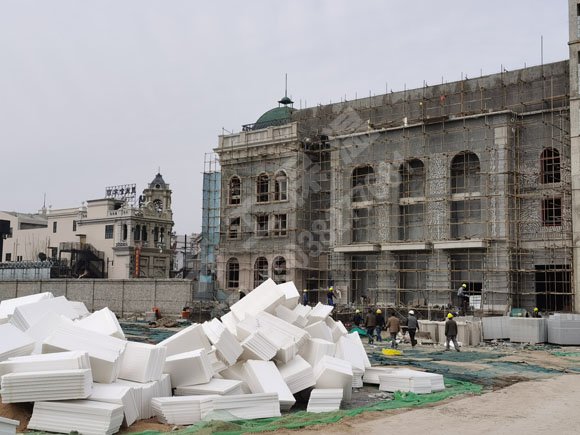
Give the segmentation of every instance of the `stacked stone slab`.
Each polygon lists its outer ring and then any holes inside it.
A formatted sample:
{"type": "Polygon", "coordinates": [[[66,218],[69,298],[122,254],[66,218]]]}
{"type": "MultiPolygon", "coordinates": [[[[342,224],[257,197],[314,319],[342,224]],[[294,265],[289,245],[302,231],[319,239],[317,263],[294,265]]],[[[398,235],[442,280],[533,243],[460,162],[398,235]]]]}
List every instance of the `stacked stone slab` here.
{"type": "Polygon", "coordinates": [[[547,319],[548,337],[548,342],[550,343],[562,345],[580,345],[580,315],[576,314],[560,314],[558,313],[551,316],[547,319]]]}

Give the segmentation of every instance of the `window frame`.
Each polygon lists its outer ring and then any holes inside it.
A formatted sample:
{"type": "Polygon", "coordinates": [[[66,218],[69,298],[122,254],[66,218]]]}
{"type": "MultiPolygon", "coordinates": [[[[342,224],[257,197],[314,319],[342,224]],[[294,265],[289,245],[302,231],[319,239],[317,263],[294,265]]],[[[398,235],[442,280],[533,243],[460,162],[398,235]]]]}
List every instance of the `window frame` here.
{"type": "Polygon", "coordinates": [[[228,183],[228,205],[232,206],[241,205],[241,179],[237,175],[233,175],[230,179],[228,183]],[[237,183],[234,187],[234,181],[237,181],[237,183]]]}
{"type": "Polygon", "coordinates": [[[114,225],[110,225],[106,224],[104,230],[104,238],[107,240],[113,239],[114,237],[114,225]]]}
{"type": "Polygon", "coordinates": [[[546,227],[557,227],[562,226],[563,219],[562,212],[562,197],[551,197],[542,199],[542,205],[541,210],[542,216],[542,225],[546,227]]]}

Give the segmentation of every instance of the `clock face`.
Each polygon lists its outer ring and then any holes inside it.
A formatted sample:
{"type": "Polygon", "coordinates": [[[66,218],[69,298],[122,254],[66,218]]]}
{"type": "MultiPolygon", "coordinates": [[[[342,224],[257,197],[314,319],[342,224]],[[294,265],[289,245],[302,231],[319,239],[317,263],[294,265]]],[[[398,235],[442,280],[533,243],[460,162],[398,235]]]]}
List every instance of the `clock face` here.
{"type": "Polygon", "coordinates": [[[159,199],[157,199],[153,201],[153,204],[155,211],[159,212],[163,211],[163,204],[161,200],[159,199]]]}

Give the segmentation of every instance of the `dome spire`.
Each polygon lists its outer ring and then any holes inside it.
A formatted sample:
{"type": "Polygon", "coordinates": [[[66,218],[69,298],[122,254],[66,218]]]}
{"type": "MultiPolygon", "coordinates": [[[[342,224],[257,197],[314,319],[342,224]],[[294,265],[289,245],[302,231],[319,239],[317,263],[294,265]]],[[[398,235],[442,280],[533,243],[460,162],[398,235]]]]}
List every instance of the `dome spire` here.
{"type": "Polygon", "coordinates": [[[289,104],[293,105],[293,101],[287,96],[287,72],[285,75],[285,93],[284,97],[280,100],[279,99],[278,103],[283,105],[286,106],[289,104]]]}

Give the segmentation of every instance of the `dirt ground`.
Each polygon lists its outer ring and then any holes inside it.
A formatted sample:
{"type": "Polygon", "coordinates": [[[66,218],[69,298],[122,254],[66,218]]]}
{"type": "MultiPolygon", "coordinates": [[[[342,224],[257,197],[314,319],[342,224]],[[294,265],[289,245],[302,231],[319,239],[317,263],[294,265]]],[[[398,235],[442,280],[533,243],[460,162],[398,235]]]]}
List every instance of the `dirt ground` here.
{"type": "MultiPolygon", "coordinates": [[[[278,430],[276,434],[346,434],[364,431],[368,434],[391,432],[400,430],[404,433],[428,433],[432,435],[446,433],[478,434],[483,432],[502,433],[551,433],[565,434],[580,433],[580,414],[576,409],[580,400],[580,348],[549,346],[533,346],[502,344],[490,344],[474,348],[466,348],[461,352],[444,352],[442,348],[435,346],[419,346],[413,350],[408,346],[400,346],[404,354],[393,358],[382,355],[380,347],[366,347],[373,365],[382,365],[408,367],[440,373],[447,377],[483,385],[484,393],[479,396],[460,396],[420,408],[378,412],[366,412],[356,417],[346,417],[337,423],[323,426],[314,426],[298,430],[278,430]]],[[[0,416],[21,421],[19,432],[24,431],[32,410],[32,404],[0,404],[0,416]]],[[[366,406],[386,398],[380,396],[376,386],[366,386],[353,392],[353,400],[343,408],[348,409],[366,406]]],[[[153,418],[120,430],[124,434],[147,431],[166,432],[181,428],[160,424],[153,418]]],[[[303,403],[295,405],[296,410],[306,408],[303,403]]]]}
{"type": "MultiPolygon", "coordinates": [[[[577,407],[580,402],[580,375],[568,374],[547,379],[523,382],[479,396],[474,396],[448,401],[430,407],[397,412],[382,417],[380,412],[370,416],[365,414],[351,419],[345,419],[338,423],[300,431],[300,435],[315,434],[350,434],[421,433],[432,435],[459,433],[464,435],[490,433],[499,434],[545,434],[549,433],[566,434],[578,434],[580,429],[580,414],[577,407]]],[[[276,431],[277,435],[292,435],[296,431],[276,431]]]]}

